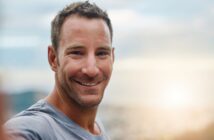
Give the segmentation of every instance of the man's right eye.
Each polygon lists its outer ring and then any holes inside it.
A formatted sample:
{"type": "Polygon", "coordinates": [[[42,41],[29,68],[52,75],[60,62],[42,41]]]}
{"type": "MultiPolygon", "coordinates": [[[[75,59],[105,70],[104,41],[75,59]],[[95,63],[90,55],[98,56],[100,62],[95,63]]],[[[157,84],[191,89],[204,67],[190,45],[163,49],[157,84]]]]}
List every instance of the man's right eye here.
{"type": "Polygon", "coordinates": [[[80,51],[72,51],[70,52],[69,53],[69,54],[76,55],[82,55],[84,53],[80,51]]]}

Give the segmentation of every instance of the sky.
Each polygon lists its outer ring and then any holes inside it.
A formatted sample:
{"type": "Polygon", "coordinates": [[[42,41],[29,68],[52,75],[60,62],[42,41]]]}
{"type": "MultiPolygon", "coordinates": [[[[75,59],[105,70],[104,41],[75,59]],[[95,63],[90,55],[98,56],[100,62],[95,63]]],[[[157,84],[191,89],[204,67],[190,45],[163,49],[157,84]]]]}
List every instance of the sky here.
{"type": "MultiPolygon", "coordinates": [[[[113,75],[105,96],[105,102],[138,104],[142,104],[165,107],[172,106],[176,107],[197,106],[206,106],[211,107],[214,96],[214,29],[214,0],[119,0],[90,0],[108,12],[112,21],[114,33],[113,42],[113,47],[115,47],[115,59],[113,75]]],[[[56,13],[66,5],[72,1],[70,0],[2,0],[0,8],[1,9],[0,36],[0,72],[2,79],[2,84],[3,88],[10,92],[15,92],[30,89],[37,89],[48,92],[52,89],[54,83],[53,74],[49,67],[47,59],[47,47],[50,43],[50,23],[56,13]]]]}

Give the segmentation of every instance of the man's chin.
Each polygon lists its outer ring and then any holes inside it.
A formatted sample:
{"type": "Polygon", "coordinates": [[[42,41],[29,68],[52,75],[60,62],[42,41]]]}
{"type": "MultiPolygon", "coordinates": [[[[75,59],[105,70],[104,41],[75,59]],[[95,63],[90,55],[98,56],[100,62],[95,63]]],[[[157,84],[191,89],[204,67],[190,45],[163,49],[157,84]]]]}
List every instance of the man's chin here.
{"type": "Polygon", "coordinates": [[[84,99],[86,100],[81,100],[81,102],[79,103],[82,107],[87,108],[97,108],[100,103],[102,99],[95,99],[97,100],[93,99],[84,99]]]}

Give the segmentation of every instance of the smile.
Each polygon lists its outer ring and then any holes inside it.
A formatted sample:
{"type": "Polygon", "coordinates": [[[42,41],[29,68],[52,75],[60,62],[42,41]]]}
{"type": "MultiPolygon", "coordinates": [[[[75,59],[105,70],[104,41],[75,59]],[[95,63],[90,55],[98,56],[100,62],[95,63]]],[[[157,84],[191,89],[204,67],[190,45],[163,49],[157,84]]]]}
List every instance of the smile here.
{"type": "Polygon", "coordinates": [[[85,86],[90,87],[95,86],[101,83],[103,81],[93,82],[82,82],[74,79],[72,80],[79,84],[83,86],[85,86]]]}

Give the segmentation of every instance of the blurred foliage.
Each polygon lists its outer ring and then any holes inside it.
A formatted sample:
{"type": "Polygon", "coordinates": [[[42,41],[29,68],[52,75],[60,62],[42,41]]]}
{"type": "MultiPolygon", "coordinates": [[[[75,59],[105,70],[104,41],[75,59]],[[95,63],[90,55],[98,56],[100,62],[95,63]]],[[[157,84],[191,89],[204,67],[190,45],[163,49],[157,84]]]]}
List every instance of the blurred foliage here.
{"type": "Polygon", "coordinates": [[[37,99],[37,92],[33,91],[26,91],[18,93],[6,94],[5,92],[1,92],[1,88],[0,91],[0,140],[8,140],[6,136],[3,127],[2,129],[2,124],[15,114],[27,108],[33,104],[37,99]]]}
{"type": "Polygon", "coordinates": [[[38,94],[37,96],[38,93],[36,91],[30,90],[28,91],[24,91],[19,93],[11,94],[9,96],[10,103],[10,107],[12,110],[12,114],[14,114],[24,110],[25,109],[29,107],[38,100],[37,98],[38,94]]]}

